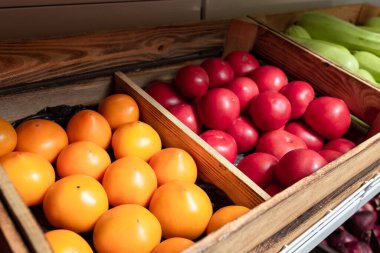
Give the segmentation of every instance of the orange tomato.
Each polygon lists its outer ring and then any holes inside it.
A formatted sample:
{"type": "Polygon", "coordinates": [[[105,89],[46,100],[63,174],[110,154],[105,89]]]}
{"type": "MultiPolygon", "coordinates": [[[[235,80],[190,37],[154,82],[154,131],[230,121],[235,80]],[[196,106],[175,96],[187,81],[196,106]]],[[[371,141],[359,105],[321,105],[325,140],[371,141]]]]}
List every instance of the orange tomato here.
{"type": "Polygon", "coordinates": [[[137,156],[141,158],[146,161],[148,161],[152,155],[161,150],[161,140],[159,134],[149,125],[140,121],[129,123],[123,125],[117,129],[114,133],[112,137],[112,146],[114,151],[115,157],[118,159],[130,155],[137,156]]]}
{"type": "Polygon", "coordinates": [[[128,95],[124,94],[114,94],[107,97],[101,101],[98,107],[99,113],[103,115],[106,119],[113,130],[122,125],[126,123],[134,122],[139,119],[139,108],[136,102],[133,98],[128,95]]]}
{"type": "Polygon", "coordinates": [[[191,245],[195,243],[191,240],[185,238],[177,237],[172,237],[174,238],[170,238],[163,241],[154,248],[151,253],[179,253],[184,250],[191,246],[191,245]]]}
{"type": "Polygon", "coordinates": [[[49,223],[56,227],[61,228],[68,229],[78,233],[83,232],[87,232],[92,230],[97,220],[108,208],[108,201],[106,193],[102,186],[98,181],[91,177],[83,175],[71,175],[56,181],[48,190],[43,201],[43,211],[49,223]]]}
{"type": "Polygon", "coordinates": [[[179,237],[183,237],[192,240],[198,238],[205,230],[212,214],[212,204],[207,194],[199,187],[195,184],[181,181],[173,181],[160,186],[154,193],[151,200],[149,208],[151,212],[155,215],[160,222],[162,229],[164,238],[179,237]]]}
{"type": "Polygon", "coordinates": [[[149,163],[154,170],[156,174],[158,183],[159,186],[168,182],[175,181],[175,180],[188,182],[195,183],[197,176],[197,166],[194,160],[191,155],[184,150],[177,148],[166,148],[157,152],[153,155],[149,161],[149,163]]]}
{"type": "Polygon", "coordinates": [[[162,233],[160,224],[156,217],[145,208],[141,206],[133,204],[125,204],[113,208],[104,213],[99,219],[96,224],[93,233],[93,240],[96,251],[100,253],[107,252],[114,252],[133,253],[137,252],[142,253],[150,253],[155,246],[160,243],[162,233]]]}
{"type": "Polygon", "coordinates": [[[53,167],[48,160],[38,154],[27,152],[12,152],[0,158],[0,163],[15,187],[20,196],[27,205],[30,206],[41,204],[48,189],[55,181],[55,172],[53,167]]]}
{"type": "Polygon", "coordinates": [[[227,206],[223,207],[218,210],[213,214],[207,227],[207,234],[208,234],[218,229],[223,226],[227,223],[237,218],[251,210],[247,208],[247,207],[235,205],[230,205],[232,206],[227,206]]]}
{"type": "Polygon", "coordinates": [[[2,118],[0,116],[0,157],[6,154],[11,152],[15,149],[17,142],[17,135],[15,130],[11,124],[2,118]]]}
{"type": "Polygon", "coordinates": [[[110,205],[115,206],[123,204],[138,204],[142,206],[147,206],[153,193],[157,187],[157,179],[153,170],[147,162],[138,157],[132,156],[127,156],[112,163],[107,169],[102,180],[102,184],[107,194],[110,205]]]}
{"type": "Polygon", "coordinates": [[[45,233],[45,237],[49,243],[54,253],[93,253],[93,251],[89,245],[86,240],[85,240],[78,234],[72,231],[64,229],[56,229],[45,233]]]}
{"type": "Polygon", "coordinates": [[[70,143],[78,141],[91,141],[97,144],[104,149],[107,149],[110,143],[112,134],[111,128],[106,119],[102,115],[97,112],[93,110],[83,110],[76,113],[69,121],[67,125],[66,130],[70,143]]]}
{"type": "Polygon", "coordinates": [[[17,142],[16,151],[24,151],[36,153],[41,155],[47,159],[51,162],[55,161],[59,153],[64,147],[68,145],[68,138],[64,129],[58,124],[52,121],[43,119],[31,119],[33,120],[28,120],[22,123],[16,128],[17,136],[17,142]]]}
{"type": "Polygon", "coordinates": [[[106,150],[105,150],[95,143],[87,141],[79,141],[68,145],[61,151],[57,159],[56,167],[58,175],[62,178],[70,175],[79,174],[87,175],[92,177],[98,180],[101,180],[107,167],[111,164],[111,160],[109,155],[106,150]]]}

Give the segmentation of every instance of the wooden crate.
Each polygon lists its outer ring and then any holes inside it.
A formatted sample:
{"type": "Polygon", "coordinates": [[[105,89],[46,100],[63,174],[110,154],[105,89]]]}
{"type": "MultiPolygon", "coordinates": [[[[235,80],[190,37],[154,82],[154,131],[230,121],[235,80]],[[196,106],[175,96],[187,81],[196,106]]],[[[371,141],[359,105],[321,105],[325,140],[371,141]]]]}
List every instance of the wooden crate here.
{"type": "MultiPolygon", "coordinates": [[[[98,102],[108,94],[112,93],[115,83],[117,89],[133,96],[140,105],[143,120],[152,125],[162,136],[164,145],[182,147],[189,151],[195,158],[201,171],[201,177],[219,187],[236,203],[253,208],[250,212],[199,241],[185,252],[259,252],[278,251],[285,245],[293,240],[348,196],[380,170],[378,155],[380,148],[380,134],[376,134],[379,129],[380,94],[378,90],[352,75],[345,73],[305,50],[286,38],[248,20],[226,20],[183,25],[134,30],[67,38],[0,44],[0,54],[4,53],[5,71],[0,74],[0,115],[11,121],[32,114],[44,107],[62,104],[92,104],[98,102]],[[319,92],[344,99],[353,113],[371,126],[367,139],[361,134],[363,142],[352,150],[323,168],[271,198],[237,169],[203,142],[198,136],[191,132],[141,89],[150,81],[157,78],[171,78],[177,69],[191,60],[200,60],[209,56],[224,55],[236,49],[252,51],[262,59],[283,68],[289,75],[312,83],[319,92]],[[121,70],[126,73],[118,72],[113,75],[114,70],[121,70]],[[62,53],[67,51],[69,57],[62,53]]],[[[0,184],[1,195],[31,251],[48,253],[48,247],[35,220],[29,219],[30,213],[9,184],[0,184]]],[[[7,180],[5,175],[0,174],[2,180],[7,180]]]]}
{"type": "MultiPolygon", "coordinates": [[[[258,15],[252,14],[248,15],[248,16],[261,25],[265,26],[269,29],[273,29],[273,31],[284,34],[286,28],[295,23],[296,19],[300,16],[307,12],[314,11],[324,12],[356,25],[364,25],[367,20],[372,17],[380,15],[380,7],[375,6],[370,4],[362,3],[364,4],[358,4],[344,5],[335,7],[312,9],[308,9],[301,11],[297,11],[285,13],[279,13],[264,15],[258,15]]],[[[341,71],[347,73],[349,73],[341,67],[330,61],[327,58],[326,60],[329,64],[333,65],[341,71]]],[[[310,51],[311,54],[315,54],[310,51]]],[[[323,57],[318,55],[317,57],[323,57]]]]}

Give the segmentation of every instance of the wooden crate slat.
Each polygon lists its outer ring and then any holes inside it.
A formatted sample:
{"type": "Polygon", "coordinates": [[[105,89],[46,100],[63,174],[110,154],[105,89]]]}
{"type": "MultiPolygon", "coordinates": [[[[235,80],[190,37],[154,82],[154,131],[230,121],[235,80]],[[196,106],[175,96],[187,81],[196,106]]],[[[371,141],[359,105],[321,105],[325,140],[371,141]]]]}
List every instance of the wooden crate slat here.
{"type": "Polygon", "coordinates": [[[123,91],[135,98],[139,105],[143,121],[149,124],[159,132],[164,146],[169,147],[178,147],[187,150],[194,158],[200,168],[200,176],[207,181],[212,183],[219,188],[223,189],[226,194],[237,204],[246,206],[251,208],[263,202],[264,200],[269,198],[269,195],[256,185],[241,172],[228,162],[217,152],[203,142],[197,135],[187,128],[177,119],[153,99],[135,83],[123,73],[116,73],[116,82],[123,91]],[[207,170],[201,168],[208,168],[207,170]]]}
{"type": "Polygon", "coordinates": [[[146,29],[138,29],[60,38],[35,40],[23,42],[8,42],[0,43],[0,88],[18,84],[29,83],[55,78],[60,78],[93,71],[141,62],[153,62],[165,58],[171,58],[200,52],[223,46],[226,28],[228,21],[212,21],[203,23],[195,23],[176,27],[164,26],[146,29]]]}

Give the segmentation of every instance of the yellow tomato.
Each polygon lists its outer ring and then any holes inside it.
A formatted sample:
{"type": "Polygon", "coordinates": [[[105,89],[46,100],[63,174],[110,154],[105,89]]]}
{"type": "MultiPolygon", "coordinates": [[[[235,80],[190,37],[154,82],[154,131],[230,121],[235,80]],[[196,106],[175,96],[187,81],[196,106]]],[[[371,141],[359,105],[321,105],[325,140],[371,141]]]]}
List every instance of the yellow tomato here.
{"type": "Polygon", "coordinates": [[[192,183],[180,181],[173,181],[160,186],[155,192],[152,197],[149,208],[152,213],[157,217],[161,224],[164,238],[181,237],[193,240],[199,237],[205,230],[212,214],[212,204],[207,194],[198,186],[192,183]]]}
{"type": "Polygon", "coordinates": [[[95,179],[89,176],[81,175],[72,175],[61,179],[56,182],[50,187],[45,196],[43,203],[43,211],[49,223],[56,227],[61,228],[68,229],[78,233],[91,231],[99,217],[108,209],[108,201],[106,193],[101,184],[95,179]]]}
{"type": "Polygon", "coordinates": [[[17,142],[17,135],[15,130],[11,124],[2,118],[0,116],[0,157],[6,154],[11,152],[15,149],[17,142]]]}
{"type": "Polygon", "coordinates": [[[247,207],[235,205],[230,205],[232,206],[225,206],[218,210],[213,214],[207,227],[207,234],[208,234],[218,229],[227,223],[237,218],[251,210],[247,208],[247,207]]]}
{"type": "Polygon", "coordinates": [[[32,206],[41,204],[48,189],[55,181],[55,174],[54,169],[47,159],[37,154],[28,152],[12,152],[0,158],[0,163],[15,187],[17,191],[23,200],[28,206],[32,206]]]}
{"type": "Polygon", "coordinates": [[[141,206],[133,204],[125,204],[112,208],[103,214],[96,223],[93,234],[93,242],[98,253],[111,252],[136,253],[150,253],[155,246],[160,243],[162,233],[160,224],[156,217],[146,209],[141,206]]]}
{"type": "Polygon", "coordinates": [[[172,237],[174,238],[170,238],[163,241],[155,247],[151,253],[179,253],[189,247],[194,243],[193,241],[185,238],[177,237],[172,237]]]}
{"type": "Polygon", "coordinates": [[[149,125],[140,121],[136,121],[138,122],[127,123],[116,129],[112,137],[112,145],[116,159],[131,155],[140,157],[147,162],[157,151],[161,150],[161,140],[159,134],[149,125]]]}
{"type": "Polygon", "coordinates": [[[93,251],[87,242],[78,234],[72,231],[64,229],[56,229],[45,233],[45,236],[51,247],[54,253],[93,253],[93,251]]]}
{"type": "Polygon", "coordinates": [[[110,205],[114,206],[124,204],[138,204],[144,206],[148,205],[149,202],[153,193],[157,187],[157,179],[153,170],[147,162],[138,157],[132,156],[128,156],[115,161],[108,167],[102,180],[102,184],[107,193],[110,205]]]}

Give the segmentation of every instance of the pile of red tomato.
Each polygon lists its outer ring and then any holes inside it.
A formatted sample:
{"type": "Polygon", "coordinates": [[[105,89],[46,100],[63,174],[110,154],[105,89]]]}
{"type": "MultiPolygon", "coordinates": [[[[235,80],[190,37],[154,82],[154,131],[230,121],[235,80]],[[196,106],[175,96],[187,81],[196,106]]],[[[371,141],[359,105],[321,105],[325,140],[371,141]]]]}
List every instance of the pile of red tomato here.
{"type": "Polygon", "coordinates": [[[289,186],[312,173],[354,147],[355,143],[344,137],[350,126],[351,119],[349,110],[345,102],[337,98],[326,96],[315,98],[314,88],[308,83],[300,80],[289,81],[287,76],[280,68],[270,65],[260,65],[259,61],[250,53],[242,51],[233,51],[224,58],[208,58],[199,65],[188,65],[178,69],[173,82],[156,81],[147,86],[145,90],[149,94],[163,106],[228,160],[234,164],[257,184],[272,195],[289,186]],[[244,154],[244,158],[240,160],[238,154],[244,154]]]}

